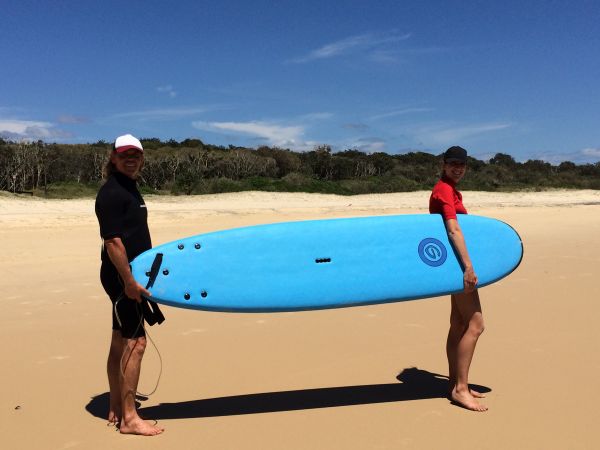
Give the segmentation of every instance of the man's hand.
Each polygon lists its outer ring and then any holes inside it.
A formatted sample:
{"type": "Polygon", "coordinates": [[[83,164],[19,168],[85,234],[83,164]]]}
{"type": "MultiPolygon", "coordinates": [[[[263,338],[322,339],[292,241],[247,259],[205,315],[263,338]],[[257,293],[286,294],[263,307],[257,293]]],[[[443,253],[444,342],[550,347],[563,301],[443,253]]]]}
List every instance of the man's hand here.
{"type": "Polygon", "coordinates": [[[125,283],[124,292],[127,297],[141,303],[142,299],[142,296],[147,297],[151,297],[150,292],[132,278],[128,283],[125,283]]]}
{"type": "Polygon", "coordinates": [[[142,300],[142,296],[149,297],[151,296],[150,292],[147,290],[134,279],[132,274],[130,268],[125,248],[120,237],[113,238],[104,240],[104,245],[111,261],[117,270],[124,284],[124,292],[126,296],[140,303],[142,300]]]}

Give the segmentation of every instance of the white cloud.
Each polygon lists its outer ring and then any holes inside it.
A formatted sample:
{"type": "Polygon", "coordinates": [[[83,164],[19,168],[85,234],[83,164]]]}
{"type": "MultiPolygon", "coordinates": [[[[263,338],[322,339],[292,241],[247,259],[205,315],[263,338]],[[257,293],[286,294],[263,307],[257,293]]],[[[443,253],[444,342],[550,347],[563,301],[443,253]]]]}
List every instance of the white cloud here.
{"type": "Polygon", "coordinates": [[[265,140],[268,144],[276,146],[287,147],[300,148],[306,145],[300,138],[304,133],[304,127],[300,126],[283,126],[278,124],[260,121],[242,122],[210,122],[196,121],[191,124],[196,128],[201,130],[225,133],[235,133],[257,137],[265,140]]]}
{"type": "Polygon", "coordinates": [[[49,139],[70,137],[70,134],[62,130],[54,128],[54,124],[49,122],[8,119],[0,119],[0,136],[13,140],[28,140],[49,139]]]}
{"type": "Polygon", "coordinates": [[[378,120],[391,117],[402,115],[425,112],[435,111],[431,108],[404,108],[402,109],[398,109],[384,113],[379,114],[369,117],[369,120],[378,120]]]}
{"type": "Polygon", "coordinates": [[[552,164],[557,165],[562,162],[567,161],[579,164],[596,163],[600,162],[600,148],[585,148],[576,152],[560,153],[555,153],[543,152],[532,155],[525,159],[538,159],[543,160],[552,164]]]}
{"type": "Polygon", "coordinates": [[[389,32],[385,33],[369,33],[353,36],[330,43],[323,46],[310,52],[306,55],[292,60],[292,62],[299,63],[304,63],[316,60],[333,58],[342,55],[362,51],[366,51],[375,50],[375,54],[380,54],[383,50],[379,47],[392,43],[403,41],[410,38],[411,34],[403,34],[401,35],[396,32],[389,32]]]}
{"type": "Polygon", "coordinates": [[[200,114],[207,112],[210,108],[200,107],[182,107],[180,108],[171,108],[153,109],[141,111],[136,111],[120,113],[111,116],[111,118],[118,119],[126,118],[137,119],[141,121],[162,120],[170,120],[193,115],[200,114]]]}
{"type": "Polygon", "coordinates": [[[90,119],[86,117],[70,115],[62,115],[57,118],[57,119],[59,123],[64,124],[78,124],[89,123],[90,119]]]}
{"type": "Polygon", "coordinates": [[[300,116],[300,120],[313,121],[327,120],[333,118],[334,114],[333,113],[325,112],[317,112],[313,113],[310,113],[300,116]]]}
{"type": "Polygon", "coordinates": [[[382,139],[378,138],[361,138],[356,141],[353,145],[348,146],[348,148],[355,148],[361,151],[369,154],[379,152],[385,152],[386,148],[386,141],[382,139]]]}
{"type": "Polygon", "coordinates": [[[581,149],[581,154],[585,157],[600,158],[600,148],[586,148],[582,150],[581,149]]]}
{"type": "Polygon", "coordinates": [[[164,93],[167,94],[170,98],[174,98],[177,96],[177,92],[174,89],[172,85],[167,85],[163,86],[159,86],[155,89],[160,93],[164,93]]]}
{"type": "MultiPolygon", "coordinates": [[[[544,161],[553,165],[558,165],[564,162],[571,162],[577,164],[589,164],[600,163],[600,148],[587,148],[577,151],[567,152],[543,151],[518,155],[513,155],[518,162],[525,162],[528,160],[539,160],[544,161]]],[[[484,161],[488,161],[498,153],[491,152],[489,153],[481,153],[472,156],[484,161]]]]}
{"type": "Polygon", "coordinates": [[[342,128],[350,130],[363,131],[368,130],[369,126],[365,124],[361,123],[347,123],[342,125],[342,128]]]}
{"type": "Polygon", "coordinates": [[[433,145],[449,145],[456,144],[463,140],[475,137],[480,135],[505,129],[510,127],[511,123],[495,122],[490,123],[472,124],[467,125],[455,126],[447,124],[434,124],[416,127],[411,130],[417,140],[423,143],[433,145]]]}

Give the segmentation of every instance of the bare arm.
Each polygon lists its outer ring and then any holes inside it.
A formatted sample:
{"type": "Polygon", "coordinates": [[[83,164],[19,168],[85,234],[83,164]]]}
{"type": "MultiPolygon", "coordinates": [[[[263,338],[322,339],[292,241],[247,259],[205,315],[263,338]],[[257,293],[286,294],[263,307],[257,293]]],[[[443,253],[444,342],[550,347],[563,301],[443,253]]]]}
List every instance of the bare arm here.
{"type": "Polygon", "coordinates": [[[457,219],[447,219],[445,224],[449,239],[450,240],[460,259],[462,264],[464,273],[463,278],[465,292],[472,292],[476,287],[478,280],[473,268],[467,249],[465,239],[457,219]]]}
{"type": "Polygon", "coordinates": [[[124,290],[126,296],[139,302],[142,301],[141,296],[150,297],[151,294],[142,286],[136,282],[131,272],[126,251],[121,239],[117,236],[116,238],[106,239],[104,243],[105,248],[111,261],[117,270],[124,284],[124,290]]]}

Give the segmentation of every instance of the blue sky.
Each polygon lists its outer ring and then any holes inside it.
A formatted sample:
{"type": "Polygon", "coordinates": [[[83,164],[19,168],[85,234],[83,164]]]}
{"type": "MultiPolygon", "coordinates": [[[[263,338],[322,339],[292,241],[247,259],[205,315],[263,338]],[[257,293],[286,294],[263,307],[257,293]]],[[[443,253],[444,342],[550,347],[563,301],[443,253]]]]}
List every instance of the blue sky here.
{"type": "Polygon", "coordinates": [[[325,143],[336,151],[351,148],[369,152],[405,153],[418,150],[438,154],[451,145],[462,145],[474,156],[484,160],[501,151],[520,161],[542,159],[555,163],[566,160],[582,163],[600,160],[600,1],[470,1],[313,0],[125,1],[64,1],[0,0],[3,12],[0,39],[0,136],[11,139],[41,139],[47,142],[79,143],[114,140],[117,135],[129,132],[140,137],[171,139],[199,138],[205,143],[254,147],[268,145],[306,151],[325,143]]]}

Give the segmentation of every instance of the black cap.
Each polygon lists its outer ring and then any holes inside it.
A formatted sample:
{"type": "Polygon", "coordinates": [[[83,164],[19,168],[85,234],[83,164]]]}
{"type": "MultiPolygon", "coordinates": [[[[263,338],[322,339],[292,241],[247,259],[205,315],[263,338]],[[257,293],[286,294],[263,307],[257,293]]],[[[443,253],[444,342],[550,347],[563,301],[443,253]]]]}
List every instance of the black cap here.
{"type": "Polygon", "coordinates": [[[443,158],[444,162],[450,162],[454,161],[463,163],[467,163],[467,151],[463,148],[459,146],[453,146],[444,151],[443,158]]]}

